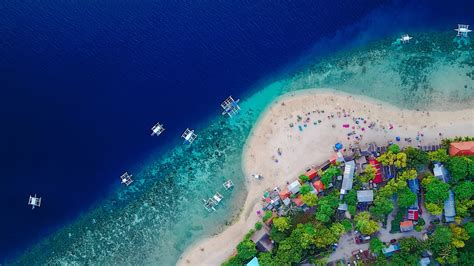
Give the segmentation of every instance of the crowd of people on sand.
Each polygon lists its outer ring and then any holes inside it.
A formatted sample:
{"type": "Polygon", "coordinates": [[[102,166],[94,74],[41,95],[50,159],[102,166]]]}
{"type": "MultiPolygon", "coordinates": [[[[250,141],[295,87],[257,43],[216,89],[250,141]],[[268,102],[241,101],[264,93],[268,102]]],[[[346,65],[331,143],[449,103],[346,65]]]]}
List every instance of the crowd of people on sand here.
{"type": "MultiPolygon", "coordinates": [[[[348,141],[355,145],[359,144],[364,138],[364,134],[367,130],[382,131],[385,133],[395,129],[396,125],[390,122],[386,125],[379,124],[379,120],[371,121],[369,117],[359,116],[355,115],[355,110],[347,109],[337,106],[335,112],[329,112],[329,113],[322,109],[317,109],[296,116],[296,120],[289,123],[289,128],[297,128],[299,132],[303,132],[305,128],[312,124],[315,126],[322,124],[325,119],[336,122],[338,119],[343,130],[348,130],[345,134],[348,141]],[[313,117],[315,115],[318,117],[313,117]]],[[[416,136],[413,136],[417,143],[418,148],[422,146],[423,139],[424,135],[423,132],[419,131],[416,136]]],[[[276,154],[271,156],[271,160],[277,163],[282,155],[281,148],[278,148],[276,154]]],[[[414,142],[412,136],[403,137],[403,141],[410,143],[414,142]]],[[[338,128],[338,124],[334,123],[330,126],[334,129],[338,128]]],[[[402,138],[397,136],[395,139],[396,142],[401,142],[402,138]]],[[[443,133],[438,133],[441,138],[443,133]]],[[[399,125],[400,129],[404,125],[399,125]]]]}

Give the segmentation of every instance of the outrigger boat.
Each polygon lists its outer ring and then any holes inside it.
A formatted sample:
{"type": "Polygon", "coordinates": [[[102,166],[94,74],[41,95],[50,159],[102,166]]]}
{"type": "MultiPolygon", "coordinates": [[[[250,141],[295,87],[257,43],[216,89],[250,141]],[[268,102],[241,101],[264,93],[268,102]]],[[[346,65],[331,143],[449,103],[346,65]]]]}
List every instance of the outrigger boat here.
{"type": "Polygon", "coordinates": [[[203,199],[203,205],[206,209],[209,212],[216,211],[215,206],[217,206],[221,201],[224,197],[218,192],[216,192],[216,193],[213,197],[208,199],[208,200],[203,199]]]}

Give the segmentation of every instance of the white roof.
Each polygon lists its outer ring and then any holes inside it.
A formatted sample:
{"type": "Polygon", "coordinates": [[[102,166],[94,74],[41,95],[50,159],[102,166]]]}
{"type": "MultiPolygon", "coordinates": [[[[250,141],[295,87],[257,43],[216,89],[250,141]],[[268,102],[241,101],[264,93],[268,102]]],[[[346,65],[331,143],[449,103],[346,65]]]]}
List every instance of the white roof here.
{"type": "Polygon", "coordinates": [[[352,189],[353,181],[353,177],[355,169],[355,163],[352,159],[352,161],[346,162],[345,164],[343,180],[341,188],[341,194],[343,194],[342,190],[346,191],[352,189]]]}
{"type": "Polygon", "coordinates": [[[373,190],[360,190],[358,191],[357,192],[357,198],[358,202],[372,202],[374,198],[373,190]]]}
{"type": "Polygon", "coordinates": [[[290,198],[285,198],[283,201],[283,202],[287,207],[291,202],[290,198]]]}
{"type": "Polygon", "coordinates": [[[447,170],[442,164],[438,163],[437,162],[434,166],[433,170],[435,177],[436,177],[442,181],[444,182],[448,182],[449,180],[449,174],[447,170]]]}
{"type": "Polygon", "coordinates": [[[299,192],[301,185],[298,180],[293,181],[289,186],[288,184],[288,191],[289,191],[293,194],[295,194],[299,192]]]}

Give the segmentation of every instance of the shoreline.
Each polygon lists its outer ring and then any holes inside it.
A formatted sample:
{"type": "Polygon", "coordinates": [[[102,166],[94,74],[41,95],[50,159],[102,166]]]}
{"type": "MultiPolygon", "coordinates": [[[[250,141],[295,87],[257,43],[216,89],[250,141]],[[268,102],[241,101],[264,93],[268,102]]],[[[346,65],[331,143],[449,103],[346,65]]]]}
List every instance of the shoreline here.
{"type": "MultiPolygon", "coordinates": [[[[253,127],[245,143],[242,155],[242,164],[247,192],[245,202],[235,222],[219,233],[200,240],[186,249],[179,259],[177,265],[219,265],[230,257],[235,251],[237,245],[260,218],[255,213],[261,208],[260,199],[264,191],[297,178],[308,166],[321,164],[331,156],[333,143],[340,142],[345,146],[355,141],[354,135],[347,136],[348,131],[356,131],[362,146],[370,142],[385,144],[390,140],[395,142],[395,136],[400,136],[402,141],[396,143],[403,147],[408,145],[402,140],[406,137],[419,137],[422,144],[436,144],[443,138],[461,135],[474,135],[474,109],[466,109],[454,111],[438,111],[402,109],[388,103],[365,96],[353,95],[329,89],[309,89],[287,93],[277,98],[263,111],[253,127]],[[349,124],[355,117],[362,117],[377,125],[369,129],[367,123],[354,129],[343,128],[341,124],[349,124]],[[263,174],[264,180],[254,180],[250,177],[252,173],[263,174]],[[299,123],[302,129],[298,127],[297,116],[310,121],[299,123]],[[277,154],[277,148],[282,150],[282,156],[277,154]],[[294,127],[290,127],[289,123],[294,123],[294,127]],[[342,115],[342,110],[349,116],[342,115]]],[[[417,146],[414,141],[410,146],[417,146]]]]}

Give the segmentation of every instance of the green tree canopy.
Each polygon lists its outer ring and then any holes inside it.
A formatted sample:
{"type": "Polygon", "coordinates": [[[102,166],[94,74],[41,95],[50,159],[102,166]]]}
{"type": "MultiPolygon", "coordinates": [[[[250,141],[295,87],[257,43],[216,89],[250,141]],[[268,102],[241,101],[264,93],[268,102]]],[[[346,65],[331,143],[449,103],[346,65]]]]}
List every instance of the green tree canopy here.
{"type": "Polygon", "coordinates": [[[422,183],[425,189],[425,198],[427,203],[442,204],[443,204],[445,200],[449,197],[449,185],[432,176],[428,176],[423,179],[422,183]]]}
{"type": "Polygon", "coordinates": [[[325,171],[324,171],[321,177],[321,182],[325,185],[323,186],[328,187],[329,185],[333,180],[333,178],[341,174],[341,170],[337,167],[335,166],[331,166],[325,171]]]}
{"type": "Polygon", "coordinates": [[[333,223],[330,228],[331,232],[339,237],[345,233],[345,227],[340,223],[336,223],[338,222],[334,223],[333,223]]]}
{"type": "Polygon", "coordinates": [[[465,246],[465,241],[467,241],[470,237],[467,231],[462,227],[458,226],[454,224],[450,224],[450,228],[452,233],[452,245],[457,248],[461,248],[465,246]]]}
{"type": "Polygon", "coordinates": [[[300,194],[304,195],[308,193],[312,190],[311,186],[307,184],[303,184],[305,185],[301,186],[300,190],[300,194]]]}
{"type": "Polygon", "coordinates": [[[277,217],[273,219],[273,227],[274,225],[277,229],[278,230],[282,232],[288,230],[290,227],[290,222],[289,218],[285,217],[277,217]]]}
{"type": "Polygon", "coordinates": [[[448,154],[446,149],[438,149],[438,150],[431,152],[428,153],[428,158],[429,156],[430,161],[435,162],[445,163],[449,161],[450,158],[448,154]]]}
{"type": "Polygon", "coordinates": [[[359,175],[358,178],[362,183],[367,183],[374,179],[376,174],[376,169],[370,164],[368,164],[365,168],[363,174],[359,175]]]}
{"type": "Polygon", "coordinates": [[[387,152],[378,157],[377,160],[383,165],[393,165],[399,168],[405,168],[407,165],[407,155],[403,152],[396,153],[396,154],[390,151],[387,151],[387,152]]]}
{"type": "Polygon", "coordinates": [[[353,189],[349,191],[344,197],[345,200],[348,205],[354,205],[354,207],[357,203],[357,192],[353,189]]]}
{"type": "Polygon", "coordinates": [[[311,207],[316,205],[318,201],[318,197],[315,194],[311,193],[307,193],[302,196],[302,200],[306,205],[311,207]]]}
{"type": "Polygon", "coordinates": [[[243,261],[247,261],[254,257],[257,253],[257,249],[256,248],[255,243],[248,239],[246,239],[238,244],[237,249],[237,257],[243,261]]]}
{"type": "Polygon", "coordinates": [[[309,177],[305,175],[300,175],[299,178],[302,183],[304,183],[308,181],[309,181],[309,177]]]}
{"type": "Polygon", "coordinates": [[[379,256],[382,255],[382,250],[384,247],[384,246],[383,242],[379,239],[375,237],[370,240],[370,244],[369,247],[371,251],[379,256]]]}
{"type": "Polygon", "coordinates": [[[376,197],[374,202],[374,206],[370,208],[370,212],[376,217],[381,220],[385,218],[384,217],[392,212],[394,206],[391,200],[386,198],[380,197],[376,197]]]}
{"type": "Polygon", "coordinates": [[[370,213],[368,212],[361,212],[355,216],[356,226],[357,229],[363,234],[370,235],[378,231],[379,229],[379,225],[374,221],[370,219],[370,213]]]}
{"type": "Polygon", "coordinates": [[[338,205],[338,201],[336,196],[332,194],[331,194],[319,199],[318,207],[316,213],[316,220],[326,223],[330,221],[332,216],[334,215],[335,209],[336,209],[338,205]]]}
{"type": "Polygon", "coordinates": [[[407,168],[416,169],[422,167],[430,162],[429,161],[428,155],[426,152],[416,148],[409,146],[404,151],[407,157],[407,162],[406,164],[407,168]]]}
{"type": "Polygon", "coordinates": [[[399,153],[400,152],[400,148],[397,144],[393,144],[388,147],[388,151],[390,151],[395,154],[399,153]]]}
{"type": "Polygon", "coordinates": [[[464,181],[455,187],[454,191],[456,198],[456,200],[467,200],[471,199],[474,195],[474,183],[471,181],[464,181]]]}
{"type": "Polygon", "coordinates": [[[472,168],[472,163],[473,165],[472,159],[471,159],[467,156],[455,156],[450,159],[448,164],[447,167],[449,171],[454,182],[458,182],[467,179],[471,179],[474,174],[470,168],[472,168]]]}
{"type": "Polygon", "coordinates": [[[407,188],[405,188],[400,190],[399,190],[397,194],[398,194],[398,205],[403,208],[407,208],[414,204],[416,202],[417,196],[407,188]]]}
{"type": "Polygon", "coordinates": [[[341,224],[343,225],[346,232],[348,232],[352,230],[352,223],[347,219],[343,219],[345,220],[342,220],[341,224]]]}

